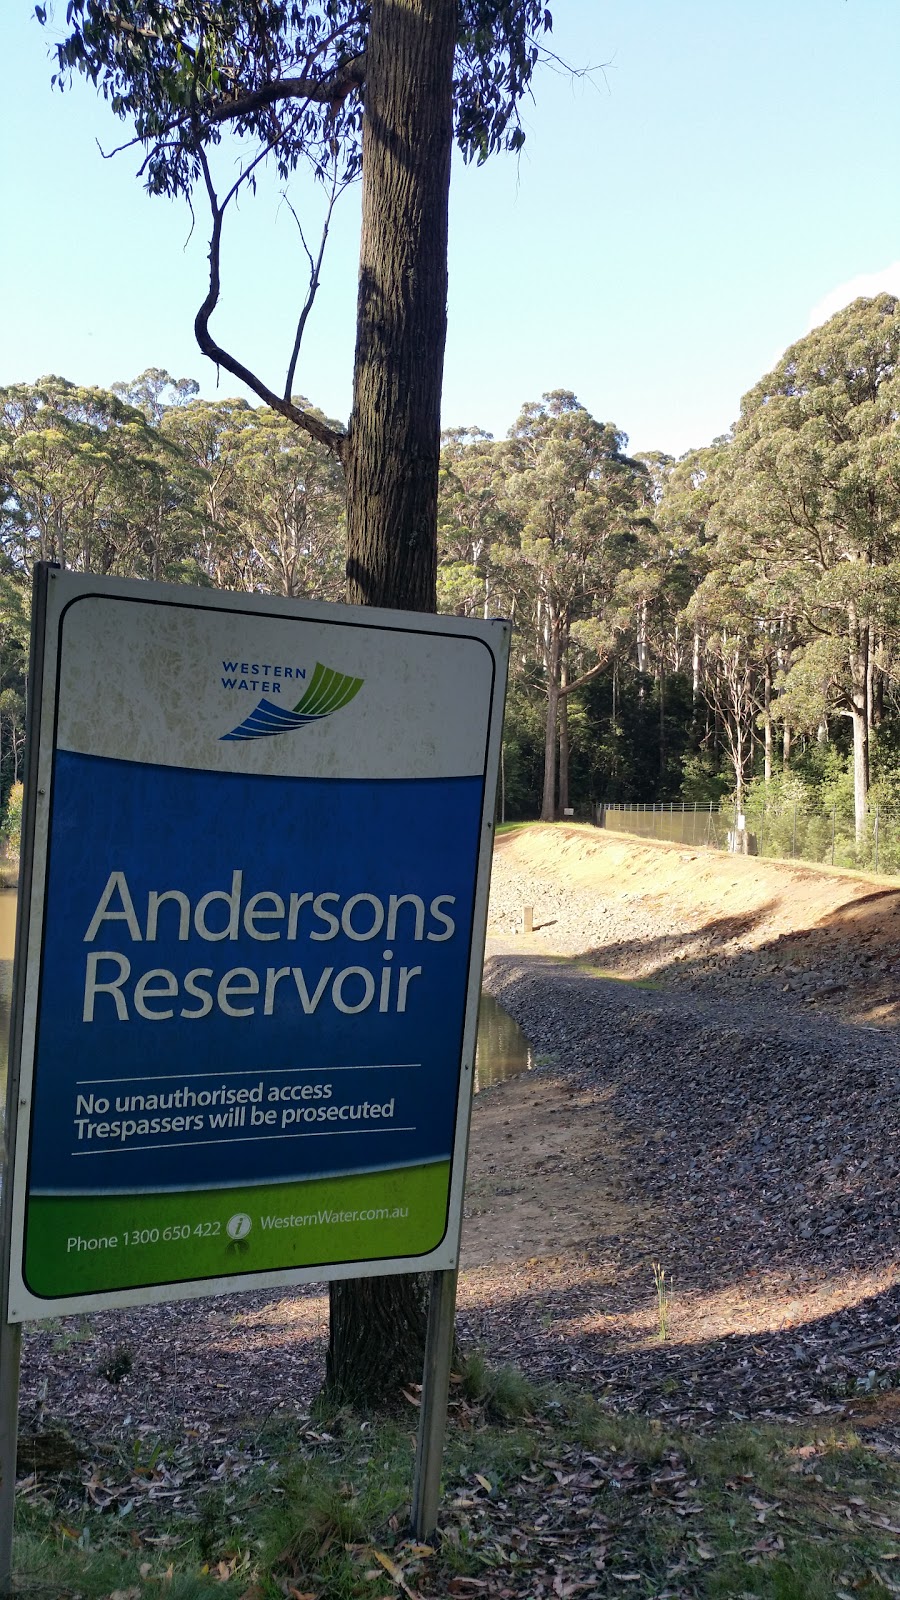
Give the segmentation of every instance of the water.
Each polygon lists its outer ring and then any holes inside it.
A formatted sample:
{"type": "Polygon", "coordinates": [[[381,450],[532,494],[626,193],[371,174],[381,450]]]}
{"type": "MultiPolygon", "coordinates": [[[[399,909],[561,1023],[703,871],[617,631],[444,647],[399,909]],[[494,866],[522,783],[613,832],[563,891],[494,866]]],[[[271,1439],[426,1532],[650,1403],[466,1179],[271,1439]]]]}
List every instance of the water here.
{"type": "Polygon", "coordinates": [[[7,1059],[17,898],[14,891],[0,891],[0,1126],[4,1116],[7,1069],[7,1059]]]}
{"type": "MultiPolygon", "coordinates": [[[[517,1024],[491,995],[482,993],[480,1010],[475,1075],[475,1092],[487,1088],[530,1069],[533,1063],[528,1043],[517,1024]]],[[[13,891],[0,891],[0,1122],[5,1103],[8,1037],[17,897],[13,891]]]]}
{"type": "Polygon", "coordinates": [[[533,1064],[531,1052],[527,1040],[515,1021],[492,996],[483,991],[481,996],[475,1074],[475,1092],[491,1087],[511,1077],[530,1069],[533,1064]]]}

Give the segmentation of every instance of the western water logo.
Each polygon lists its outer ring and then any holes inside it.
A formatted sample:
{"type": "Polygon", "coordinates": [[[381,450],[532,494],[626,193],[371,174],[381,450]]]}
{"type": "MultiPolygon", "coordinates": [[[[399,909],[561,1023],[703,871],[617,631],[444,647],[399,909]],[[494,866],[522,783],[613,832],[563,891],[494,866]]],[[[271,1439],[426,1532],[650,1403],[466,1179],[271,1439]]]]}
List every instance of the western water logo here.
{"type": "Polygon", "coordinates": [[[219,737],[227,741],[256,739],[286,733],[324,719],[347,706],[356,696],[363,684],[363,679],[340,673],[317,663],[312,678],[301,699],[292,710],[266,699],[260,700],[254,710],[234,729],[219,737]]]}

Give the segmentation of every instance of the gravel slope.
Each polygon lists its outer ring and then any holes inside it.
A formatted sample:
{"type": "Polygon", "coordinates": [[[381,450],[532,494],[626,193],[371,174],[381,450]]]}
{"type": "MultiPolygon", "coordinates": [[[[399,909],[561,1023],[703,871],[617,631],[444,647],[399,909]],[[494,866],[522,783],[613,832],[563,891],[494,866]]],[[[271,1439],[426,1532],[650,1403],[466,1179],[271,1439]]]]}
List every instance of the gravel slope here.
{"type": "MultiPolygon", "coordinates": [[[[805,990],[840,982],[827,1001],[865,1015],[872,999],[864,941],[872,929],[851,919],[846,939],[831,924],[764,929],[731,930],[728,950],[710,929],[709,909],[646,893],[623,901],[581,884],[571,861],[567,883],[542,863],[533,840],[525,849],[500,849],[495,867],[486,985],[523,1027],[539,1059],[538,1070],[579,1095],[592,1094],[625,1153],[625,1182],[643,1220],[627,1237],[606,1235],[601,1214],[590,1261],[574,1264],[568,1283],[530,1280],[498,1341],[489,1316],[473,1315],[473,1326],[514,1360],[516,1347],[529,1346],[535,1370],[589,1374],[624,1405],[713,1414],[817,1409],[890,1392],[900,1383],[900,1186],[900,1053],[893,1028],[865,1026],[806,1001],[805,990]],[[669,1340],[660,1343],[652,1262],[662,1263],[670,1283],[669,1340]],[[538,933],[515,936],[523,904],[534,904],[538,933]],[[804,967],[787,957],[804,941],[813,954],[804,967]],[[597,976],[598,971],[628,973],[655,987],[597,976]]],[[[892,972],[897,950],[882,935],[876,960],[892,972]]],[[[862,884],[856,894],[867,904],[872,888],[862,884]]]]}

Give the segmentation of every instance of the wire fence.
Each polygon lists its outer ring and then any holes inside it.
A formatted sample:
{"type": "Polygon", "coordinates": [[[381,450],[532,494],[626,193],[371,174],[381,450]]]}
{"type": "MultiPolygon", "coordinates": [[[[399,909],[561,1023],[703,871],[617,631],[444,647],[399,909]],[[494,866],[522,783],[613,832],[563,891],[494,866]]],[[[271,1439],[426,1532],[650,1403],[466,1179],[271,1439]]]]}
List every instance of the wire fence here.
{"type": "Polygon", "coordinates": [[[732,803],[698,803],[598,804],[594,819],[597,825],[610,830],[694,846],[704,846],[775,859],[795,859],[872,871],[883,874],[900,874],[900,810],[875,806],[868,811],[861,834],[857,835],[853,811],[844,805],[820,810],[801,801],[784,800],[770,804],[749,800],[740,816],[732,803]]]}

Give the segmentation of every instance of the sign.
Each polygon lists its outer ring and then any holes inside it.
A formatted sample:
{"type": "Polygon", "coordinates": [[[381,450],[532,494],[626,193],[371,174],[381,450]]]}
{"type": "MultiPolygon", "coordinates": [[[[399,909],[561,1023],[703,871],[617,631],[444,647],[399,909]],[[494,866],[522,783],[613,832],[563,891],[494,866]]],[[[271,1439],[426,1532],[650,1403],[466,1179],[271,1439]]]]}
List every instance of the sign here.
{"type": "Polygon", "coordinates": [[[20,1034],[9,1300],[10,1321],[281,1283],[456,1266],[509,631],[508,625],[99,579],[56,571],[40,573],[46,592],[29,927],[20,1034]]]}

